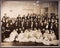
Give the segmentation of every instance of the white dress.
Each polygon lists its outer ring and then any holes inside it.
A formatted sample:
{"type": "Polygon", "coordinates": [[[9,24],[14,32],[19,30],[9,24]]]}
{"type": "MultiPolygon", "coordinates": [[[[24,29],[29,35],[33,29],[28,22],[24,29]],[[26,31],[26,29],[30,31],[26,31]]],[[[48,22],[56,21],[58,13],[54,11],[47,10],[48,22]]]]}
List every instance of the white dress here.
{"type": "Polygon", "coordinates": [[[34,35],[35,35],[35,31],[31,30],[29,33],[29,41],[34,42],[36,41],[36,39],[34,35]]]}
{"type": "Polygon", "coordinates": [[[24,37],[24,33],[20,33],[16,39],[16,41],[22,42],[24,37]]]}
{"type": "Polygon", "coordinates": [[[51,43],[49,44],[58,45],[59,44],[59,40],[53,40],[49,42],[51,43]]]}
{"type": "Polygon", "coordinates": [[[11,42],[15,40],[15,38],[18,34],[14,29],[13,32],[12,31],[9,37],[10,38],[5,38],[4,41],[9,42],[11,42]]]}
{"type": "Polygon", "coordinates": [[[22,42],[28,42],[29,40],[28,39],[29,33],[27,29],[23,34],[23,32],[18,35],[17,41],[22,42]]]}
{"type": "Polygon", "coordinates": [[[42,43],[43,39],[43,37],[38,38],[40,39],[36,39],[37,44],[38,43],[42,43]]]}
{"type": "Polygon", "coordinates": [[[24,32],[24,35],[23,42],[29,42],[29,31],[28,30],[24,32]]]}
{"type": "Polygon", "coordinates": [[[42,42],[44,45],[50,45],[50,42],[48,36],[49,34],[48,33],[44,33],[43,36],[44,38],[42,42]]]}
{"type": "Polygon", "coordinates": [[[42,43],[45,45],[50,45],[51,44],[48,38],[45,38],[42,43]]]}
{"type": "Polygon", "coordinates": [[[56,38],[56,36],[53,32],[50,36],[51,40],[55,40],[56,38]]]}
{"type": "Polygon", "coordinates": [[[43,39],[42,33],[40,31],[35,33],[36,41],[37,43],[41,43],[43,39]]]}

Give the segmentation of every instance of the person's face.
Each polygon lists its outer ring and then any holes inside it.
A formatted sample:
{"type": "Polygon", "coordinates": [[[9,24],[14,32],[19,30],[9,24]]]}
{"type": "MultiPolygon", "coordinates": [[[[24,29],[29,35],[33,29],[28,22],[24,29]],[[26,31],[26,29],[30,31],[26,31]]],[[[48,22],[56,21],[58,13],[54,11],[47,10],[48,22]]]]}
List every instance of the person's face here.
{"type": "Polygon", "coordinates": [[[34,30],[37,30],[35,27],[34,30]]]}
{"type": "Polygon", "coordinates": [[[26,15],[29,16],[29,15],[30,14],[26,15]]]}
{"type": "Polygon", "coordinates": [[[10,24],[12,25],[14,23],[11,22],[10,24]]]}
{"type": "Polygon", "coordinates": [[[58,27],[57,23],[55,26],[58,27]]]}
{"type": "Polygon", "coordinates": [[[57,20],[55,20],[55,23],[57,23],[57,20]]]}
{"type": "Polygon", "coordinates": [[[22,20],[22,25],[24,23],[22,20]]]}
{"type": "Polygon", "coordinates": [[[29,19],[29,16],[28,17],[29,19]]]}
{"type": "Polygon", "coordinates": [[[21,18],[18,19],[21,20],[21,18]]]}
{"type": "Polygon", "coordinates": [[[52,30],[51,33],[52,35],[52,30]]]}
{"type": "Polygon", "coordinates": [[[24,19],[23,20],[24,22],[24,19]]]}
{"type": "Polygon", "coordinates": [[[20,17],[20,15],[17,16],[20,17]]]}
{"type": "Polygon", "coordinates": [[[49,30],[44,31],[47,33],[49,33],[49,30]]]}
{"type": "Polygon", "coordinates": [[[33,21],[32,17],[31,20],[32,21],[33,21]]]}
{"type": "Polygon", "coordinates": [[[50,22],[50,18],[48,21],[50,22]]]}
{"type": "Polygon", "coordinates": [[[15,30],[18,31],[18,29],[15,30]]]}
{"type": "Polygon", "coordinates": [[[42,20],[40,20],[40,23],[42,23],[42,20]]]}
{"type": "Polygon", "coordinates": [[[47,21],[45,21],[44,24],[47,24],[47,21]]]}
{"type": "Polygon", "coordinates": [[[20,32],[23,33],[23,31],[20,32]]]}
{"type": "Polygon", "coordinates": [[[23,28],[24,30],[24,27],[23,28]]]}
{"type": "Polygon", "coordinates": [[[18,29],[21,30],[21,28],[18,29]]]}
{"type": "Polygon", "coordinates": [[[6,22],[10,21],[8,20],[7,18],[6,22]]]}
{"type": "Polygon", "coordinates": [[[33,20],[36,21],[36,19],[33,20]]]}
{"type": "Polygon", "coordinates": [[[53,25],[53,23],[50,24],[53,25]]]}
{"type": "Polygon", "coordinates": [[[40,21],[40,19],[37,20],[40,21]]]}
{"type": "Polygon", "coordinates": [[[4,16],[8,15],[6,14],[5,12],[4,16]]]}
{"type": "Polygon", "coordinates": [[[43,22],[41,24],[43,27],[43,22]]]}
{"type": "Polygon", "coordinates": [[[46,19],[45,22],[47,22],[46,19]]]}
{"type": "Polygon", "coordinates": [[[5,18],[3,18],[3,21],[5,21],[5,18]]]}
{"type": "Polygon", "coordinates": [[[40,28],[39,30],[38,28],[38,32],[41,32],[40,28]]]}
{"type": "Polygon", "coordinates": [[[45,31],[44,27],[43,30],[44,31],[45,31]]]}
{"type": "Polygon", "coordinates": [[[41,19],[44,20],[44,18],[41,19]]]}
{"type": "Polygon", "coordinates": [[[35,24],[37,25],[37,21],[35,24]]]}
{"type": "Polygon", "coordinates": [[[55,19],[51,19],[52,23],[54,20],[55,19]]]}
{"type": "Polygon", "coordinates": [[[56,20],[58,17],[59,16],[56,16],[56,20]]]}
{"type": "Polygon", "coordinates": [[[47,21],[47,26],[49,24],[47,21]]]}
{"type": "Polygon", "coordinates": [[[38,16],[35,17],[38,18],[38,16]]]}
{"type": "Polygon", "coordinates": [[[5,16],[3,16],[3,19],[5,19],[5,16]]]}
{"type": "Polygon", "coordinates": [[[15,23],[15,20],[12,20],[12,23],[15,23]]]}
{"type": "Polygon", "coordinates": [[[30,23],[33,24],[33,22],[30,23]]]}

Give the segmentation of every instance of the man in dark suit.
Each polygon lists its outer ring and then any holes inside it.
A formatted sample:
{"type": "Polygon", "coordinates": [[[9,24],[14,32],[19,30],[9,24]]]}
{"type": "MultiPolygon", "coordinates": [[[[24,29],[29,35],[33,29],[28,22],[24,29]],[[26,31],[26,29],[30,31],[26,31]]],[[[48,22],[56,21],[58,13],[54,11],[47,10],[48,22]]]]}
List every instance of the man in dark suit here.
{"type": "Polygon", "coordinates": [[[1,27],[1,28],[2,40],[2,42],[5,37],[6,26],[7,22],[6,23],[7,17],[7,15],[6,12],[2,18],[1,24],[2,22],[1,27]]]}
{"type": "Polygon", "coordinates": [[[57,34],[59,34],[59,30],[58,27],[59,29],[59,24],[57,23],[55,23],[53,27],[53,29],[57,38],[58,39],[59,39],[59,35],[57,34]]]}
{"type": "Polygon", "coordinates": [[[3,17],[1,23],[2,21],[2,27],[6,28],[6,26],[7,14],[5,13],[3,17]]]}
{"type": "Polygon", "coordinates": [[[31,29],[34,30],[34,23],[35,22],[31,21],[31,29]]]}
{"type": "Polygon", "coordinates": [[[25,15],[23,15],[22,19],[25,19],[25,15]]]}
{"type": "Polygon", "coordinates": [[[25,32],[25,28],[23,27],[21,28],[23,32],[25,32]]]}
{"type": "Polygon", "coordinates": [[[6,28],[4,34],[5,34],[5,38],[9,37],[10,33],[11,33],[10,26],[10,22],[9,18],[7,18],[6,23],[6,28]]]}
{"type": "Polygon", "coordinates": [[[26,29],[29,29],[29,21],[27,19],[26,25],[26,29]]]}
{"type": "Polygon", "coordinates": [[[21,18],[20,15],[20,13],[17,18],[19,20],[21,18]]]}
{"type": "Polygon", "coordinates": [[[34,28],[38,29],[38,21],[35,21],[34,24],[34,28]]]}
{"type": "Polygon", "coordinates": [[[39,23],[39,27],[42,31],[44,27],[43,25],[43,22],[41,22],[39,23]]]}

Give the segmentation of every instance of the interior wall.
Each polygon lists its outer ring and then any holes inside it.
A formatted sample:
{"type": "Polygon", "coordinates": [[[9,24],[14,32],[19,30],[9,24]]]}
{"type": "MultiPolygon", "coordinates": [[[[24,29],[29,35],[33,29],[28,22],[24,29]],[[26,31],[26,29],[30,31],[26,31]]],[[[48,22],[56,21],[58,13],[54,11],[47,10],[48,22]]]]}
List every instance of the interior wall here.
{"type": "Polygon", "coordinates": [[[33,3],[34,2],[23,2],[19,1],[21,2],[16,1],[18,2],[14,1],[13,2],[11,1],[6,1],[8,2],[4,2],[2,5],[2,15],[3,17],[4,13],[7,13],[7,17],[8,16],[14,17],[12,16],[17,17],[18,14],[21,14],[21,17],[23,15],[27,15],[29,13],[40,13],[38,12],[39,8],[39,7],[34,6],[33,3]]]}
{"type": "Polygon", "coordinates": [[[57,7],[56,6],[52,6],[51,3],[41,3],[38,5],[39,4],[35,5],[34,3],[36,2],[32,1],[19,1],[21,2],[17,1],[6,1],[2,3],[1,12],[1,19],[3,16],[5,12],[7,15],[8,16],[11,18],[15,17],[15,19],[18,15],[19,13],[22,17],[22,15],[27,15],[28,13],[32,14],[30,13],[43,14],[44,14],[44,8],[46,7],[50,8],[49,9],[48,13],[54,12],[57,13],[57,7]]]}

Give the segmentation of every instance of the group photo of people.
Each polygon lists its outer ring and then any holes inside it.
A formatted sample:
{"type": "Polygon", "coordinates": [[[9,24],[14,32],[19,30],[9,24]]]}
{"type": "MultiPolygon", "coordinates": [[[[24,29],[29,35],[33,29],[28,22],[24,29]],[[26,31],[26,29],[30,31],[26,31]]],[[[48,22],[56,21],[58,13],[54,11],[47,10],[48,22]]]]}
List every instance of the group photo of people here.
{"type": "Polygon", "coordinates": [[[2,5],[1,9],[2,7],[1,17],[1,42],[2,46],[7,46],[8,45],[15,46],[13,45],[17,46],[21,46],[22,43],[22,46],[32,46],[30,45],[35,46],[42,46],[46,45],[51,46],[58,46],[59,44],[59,23],[58,8],[58,2],[47,2],[33,1],[23,1],[25,2],[21,1],[20,2],[18,1],[11,1],[9,2],[8,0],[7,2],[3,2],[2,5]]]}
{"type": "MultiPolygon", "coordinates": [[[[4,32],[2,33],[2,39],[3,39],[2,41],[20,41],[20,42],[24,42],[24,39],[26,42],[29,42],[29,40],[33,42],[35,42],[37,40],[37,42],[41,42],[42,40],[51,41],[51,40],[57,40],[58,39],[58,26],[60,25],[58,24],[58,16],[53,13],[51,13],[51,16],[48,16],[46,15],[46,16],[43,16],[43,15],[41,16],[41,15],[38,15],[33,13],[33,14],[28,14],[27,16],[24,15],[22,17],[20,17],[20,13],[16,19],[11,19],[12,18],[6,17],[7,15],[5,14],[5,16],[3,16],[3,18],[2,18],[2,28],[1,29],[2,29],[2,32],[4,32]],[[40,41],[40,38],[43,39],[40,41]],[[22,33],[24,33],[22,34],[22,33]],[[23,35],[24,34],[24,35],[23,35]],[[30,38],[30,39],[29,38],[30,38]],[[39,41],[38,41],[39,40],[39,41]]],[[[47,43],[48,43],[48,42],[47,43]]]]}

